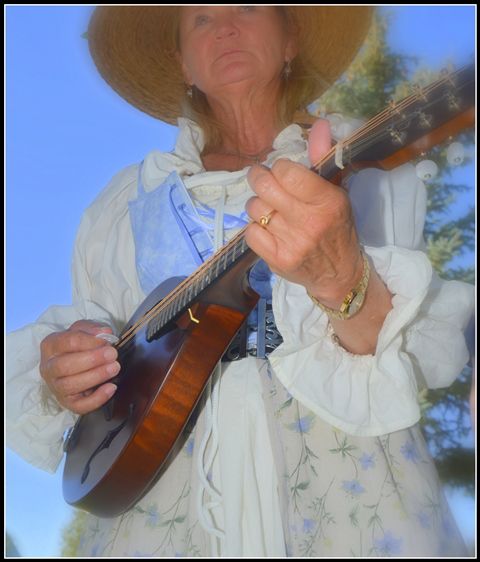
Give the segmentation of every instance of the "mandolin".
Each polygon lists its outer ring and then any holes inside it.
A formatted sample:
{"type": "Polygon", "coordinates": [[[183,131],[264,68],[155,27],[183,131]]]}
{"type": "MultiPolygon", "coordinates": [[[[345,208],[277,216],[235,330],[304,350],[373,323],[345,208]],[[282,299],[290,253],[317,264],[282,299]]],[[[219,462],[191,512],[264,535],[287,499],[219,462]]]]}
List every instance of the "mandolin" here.
{"type": "MultiPolygon", "coordinates": [[[[68,503],[102,517],[118,516],[134,506],[149,490],[165,470],[182,444],[182,435],[215,367],[257,303],[258,295],[248,286],[247,273],[259,258],[246,246],[243,229],[189,277],[172,279],[156,288],[144,301],[124,328],[116,345],[121,370],[114,381],[118,387],[116,393],[104,406],[79,418],[64,442],[66,457],[63,478],[63,494],[68,503]]],[[[310,169],[330,181],[340,184],[345,173],[371,167],[390,170],[408,161],[473,124],[475,119],[475,68],[471,65],[442,77],[427,87],[419,88],[401,102],[390,104],[387,108],[333,148],[310,169]]]]}

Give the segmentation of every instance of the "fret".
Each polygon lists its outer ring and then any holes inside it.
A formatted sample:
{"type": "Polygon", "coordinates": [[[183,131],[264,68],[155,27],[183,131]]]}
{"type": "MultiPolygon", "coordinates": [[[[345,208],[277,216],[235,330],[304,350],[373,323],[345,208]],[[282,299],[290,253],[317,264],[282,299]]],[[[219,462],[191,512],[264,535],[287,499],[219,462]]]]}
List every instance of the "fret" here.
{"type": "Polygon", "coordinates": [[[187,290],[183,290],[179,299],[180,308],[182,308],[186,305],[188,301],[187,294],[187,290]]]}
{"type": "Polygon", "coordinates": [[[226,253],[226,259],[227,267],[230,267],[232,263],[231,261],[231,257],[230,253],[231,249],[230,247],[226,253]]]}
{"type": "Polygon", "coordinates": [[[210,285],[211,281],[211,273],[210,268],[208,268],[206,273],[204,277],[205,285],[203,285],[207,287],[210,285]]]}
{"type": "Polygon", "coordinates": [[[163,316],[162,323],[164,326],[170,319],[170,305],[166,306],[163,312],[163,316]]]}
{"type": "Polygon", "coordinates": [[[245,252],[247,248],[245,237],[242,237],[241,248],[242,248],[242,252],[245,252]]]}
{"type": "Polygon", "coordinates": [[[174,317],[179,311],[180,310],[179,303],[175,300],[169,305],[170,311],[170,319],[174,317]]]}
{"type": "Polygon", "coordinates": [[[151,320],[149,324],[149,334],[151,334],[155,333],[158,329],[158,325],[156,319],[157,318],[155,318],[151,320]]]}
{"type": "Polygon", "coordinates": [[[197,278],[197,282],[196,280],[194,287],[195,285],[194,297],[196,297],[200,292],[200,290],[198,286],[198,281],[199,281],[197,278]]]}
{"type": "Polygon", "coordinates": [[[241,244],[242,254],[244,254],[247,250],[247,246],[246,241],[244,236],[242,236],[241,240],[241,244]]]}

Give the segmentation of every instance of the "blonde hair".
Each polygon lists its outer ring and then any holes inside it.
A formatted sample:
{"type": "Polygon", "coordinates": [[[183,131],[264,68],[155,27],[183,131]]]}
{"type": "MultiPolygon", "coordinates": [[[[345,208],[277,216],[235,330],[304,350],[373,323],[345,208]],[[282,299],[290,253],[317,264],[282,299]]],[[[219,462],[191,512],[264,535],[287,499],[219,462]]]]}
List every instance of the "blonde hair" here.
{"type": "MultiPolygon", "coordinates": [[[[323,79],[311,69],[313,65],[309,65],[305,53],[299,52],[291,62],[291,72],[288,78],[282,74],[279,102],[277,106],[277,124],[281,129],[295,122],[295,114],[299,112],[306,114],[305,100],[311,99],[317,88],[318,81],[323,79]]],[[[207,153],[213,151],[221,146],[223,126],[215,117],[211,109],[205,94],[193,85],[191,91],[191,98],[187,93],[187,86],[181,105],[183,116],[197,123],[201,128],[204,134],[205,146],[203,152],[207,153]]],[[[276,6],[284,21],[286,32],[298,37],[299,29],[291,12],[285,6],[276,6]]],[[[177,31],[177,47],[180,51],[179,35],[177,31]]]]}

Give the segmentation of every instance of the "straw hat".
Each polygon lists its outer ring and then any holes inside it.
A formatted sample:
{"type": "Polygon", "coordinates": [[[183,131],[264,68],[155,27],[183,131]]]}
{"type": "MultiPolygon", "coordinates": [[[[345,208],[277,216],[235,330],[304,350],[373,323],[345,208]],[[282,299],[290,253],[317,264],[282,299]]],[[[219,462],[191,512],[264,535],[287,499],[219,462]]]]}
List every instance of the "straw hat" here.
{"type": "MultiPolygon", "coordinates": [[[[101,75],[116,92],[131,104],[147,114],[171,124],[177,124],[177,119],[181,114],[181,101],[185,93],[185,81],[179,65],[174,55],[176,48],[176,31],[178,26],[179,6],[102,6],[95,9],[89,24],[88,38],[91,55],[101,75]]],[[[286,6],[300,28],[299,46],[309,64],[322,78],[309,99],[302,100],[304,107],[316,99],[337,80],[353,59],[365,39],[371,20],[373,8],[366,6],[286,6]]]]}

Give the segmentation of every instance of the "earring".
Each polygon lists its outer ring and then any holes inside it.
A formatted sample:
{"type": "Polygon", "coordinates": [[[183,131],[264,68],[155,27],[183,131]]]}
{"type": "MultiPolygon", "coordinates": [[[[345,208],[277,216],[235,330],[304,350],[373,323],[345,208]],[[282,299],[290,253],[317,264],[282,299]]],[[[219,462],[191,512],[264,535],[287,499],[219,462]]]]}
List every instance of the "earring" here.
{"type": "Polygon", "coordinates": [[[193,87],[191,85],[187,85],[186,92],[186,93],[189,98],[192,98],[193,96],[193,87]]]}
{"type": "Polygon", "coordinates": [[[291,75],[292,70],[291,67],[291,61],[289,60],[287,60],[284,67],[283,72],[284,77],[287,81],[288,80],[290,75],[291,75]]]}

